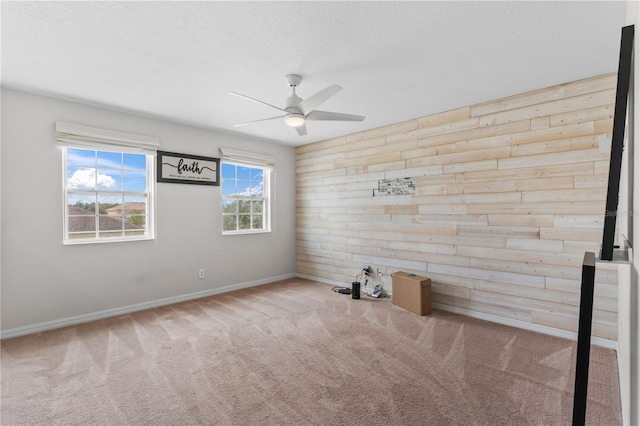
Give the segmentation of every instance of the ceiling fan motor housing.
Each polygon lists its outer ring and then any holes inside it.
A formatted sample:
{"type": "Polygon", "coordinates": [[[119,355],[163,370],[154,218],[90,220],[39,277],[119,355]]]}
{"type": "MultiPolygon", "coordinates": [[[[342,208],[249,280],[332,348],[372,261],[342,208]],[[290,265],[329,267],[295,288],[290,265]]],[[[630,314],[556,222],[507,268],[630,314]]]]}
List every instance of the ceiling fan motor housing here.
{"type": "Polygon", "coordinates": [[[300,103],[303,99],[297,96],[295,92],[295,88],[301,83],[302,79],[301,75],[293,74],[287,74],[285,78],[286,83],[291,87],[293,91],[292,95],[287,98],[285,102],[285,111],[292,113],[303,113],[298,109],[294,107],[300,103]]]}
{"type": "Polygon", "coordinates": [[[301,111],[294,107],[297,105],[301,102],[302,102],[302,98],[299,97],[294,93],[286,99],[285,111],[292,112],[296,112],[301,113],[301,111]]]}

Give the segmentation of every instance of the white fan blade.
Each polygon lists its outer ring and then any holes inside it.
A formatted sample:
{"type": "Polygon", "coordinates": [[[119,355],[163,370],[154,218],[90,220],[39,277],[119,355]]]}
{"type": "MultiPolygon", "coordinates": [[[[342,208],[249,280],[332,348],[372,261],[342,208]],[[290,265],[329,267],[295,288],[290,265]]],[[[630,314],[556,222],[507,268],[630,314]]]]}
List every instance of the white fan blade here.
{"type": "Polygon", "coordinates": [[[363,121],[365,118],[365,116],[324,111],[314,110],[309,113],[305,118],[307,120],[314,120],[321,121],[319,120],[330,121],[363,121]]]}
{"type": "Polygon", "coordinates": [[[296,126],[295,128],[299,135],[299,136],[303,136],[307,134],[306,127],[303,123],[301,126],[296,126]]]}
{"type": "Polygon", "coordinates": [[[333,84],[299,103],[295,107],[301,111],[305,115],[309,114],[313,110],[317,107],[342,90],[342,87],[336,84],[333,84]]]}
{"type": "Polygon", "coordinates": [[[271,120],[284,118],[287,114],[284,115],[273,117],[262,119],[251,121],[233,125],[233,127],[237,127],[255,123],[265,121],[271,120]]]}
{"type": "Polygon", "coordinates": [[[276,106],[270,104],[250,97],[236,92],[231,91],[233,92],[229,92],[229,94],[248,100],[265,105],[276,109],[281,111],[286,112],[285,110],[276,106]]]}

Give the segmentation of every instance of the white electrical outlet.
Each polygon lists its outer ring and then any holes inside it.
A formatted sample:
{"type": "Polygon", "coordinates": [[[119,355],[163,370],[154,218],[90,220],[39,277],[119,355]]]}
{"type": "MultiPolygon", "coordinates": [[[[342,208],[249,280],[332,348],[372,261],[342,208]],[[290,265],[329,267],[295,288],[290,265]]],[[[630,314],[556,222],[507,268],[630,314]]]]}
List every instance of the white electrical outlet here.
{"type": "Polygon", "coordinates": [[[199,268],[198,274],[198,278],[200,279],[204,279],[205,277],[205,270],[206,269],[202,268],[200,270],[199,268]]]}
{"type": "Polygon", "coordinates": [[[378,277],[382,277],[383,275],[382,269],[381,268],[377,268],[377,275],[378,277]]]}

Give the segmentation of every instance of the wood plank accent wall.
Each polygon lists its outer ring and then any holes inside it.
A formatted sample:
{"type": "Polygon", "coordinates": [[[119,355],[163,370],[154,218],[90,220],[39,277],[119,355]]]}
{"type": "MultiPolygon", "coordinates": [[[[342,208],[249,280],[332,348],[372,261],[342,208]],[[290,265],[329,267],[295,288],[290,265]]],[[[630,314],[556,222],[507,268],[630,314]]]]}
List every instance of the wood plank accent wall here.
{"type": "MultiPolygon", "coordinates": [[[[599,252],[604,217],[616,79],[614,73],[416,119],[297,148],[297,274],[349,286],[364,265],[383,270],[383,287],[392,293],[390,273],[401,270],[432,278],[433,301],[437,307],[471,311],[564,330],[577,331],[581,262],[585,251],[599,252]],[[381,179],[415,177],[415,195],[372,196],[381,179]]],[[[598,263],[593,335],[617,341],[617,266],[598,263]]]]}

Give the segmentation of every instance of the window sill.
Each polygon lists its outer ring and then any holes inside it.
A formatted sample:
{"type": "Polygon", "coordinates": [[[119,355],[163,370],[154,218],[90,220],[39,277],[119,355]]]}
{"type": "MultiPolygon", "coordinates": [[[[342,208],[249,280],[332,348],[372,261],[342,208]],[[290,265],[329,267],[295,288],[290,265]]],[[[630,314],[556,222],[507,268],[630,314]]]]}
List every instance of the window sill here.
{"type": "Polygon", "coordinates": [[[141,241],[145,241],[154,240],[156,237],[150,236],[151,237],[129,238],[120,238],[106,239],[96,240],[98,239],[90,240],[63,240],[63,245],[77,245],[96,244],[111,243],[126,242],[141,241]]]}
{"type": "Polygon", "coordinates": [[[222,233],[223,237],[225,235],[238,235],[257,234],[262,234],[269,233],[272,231],[270,230],[248,230],[246,231],[223,231],[222,233]]]}

